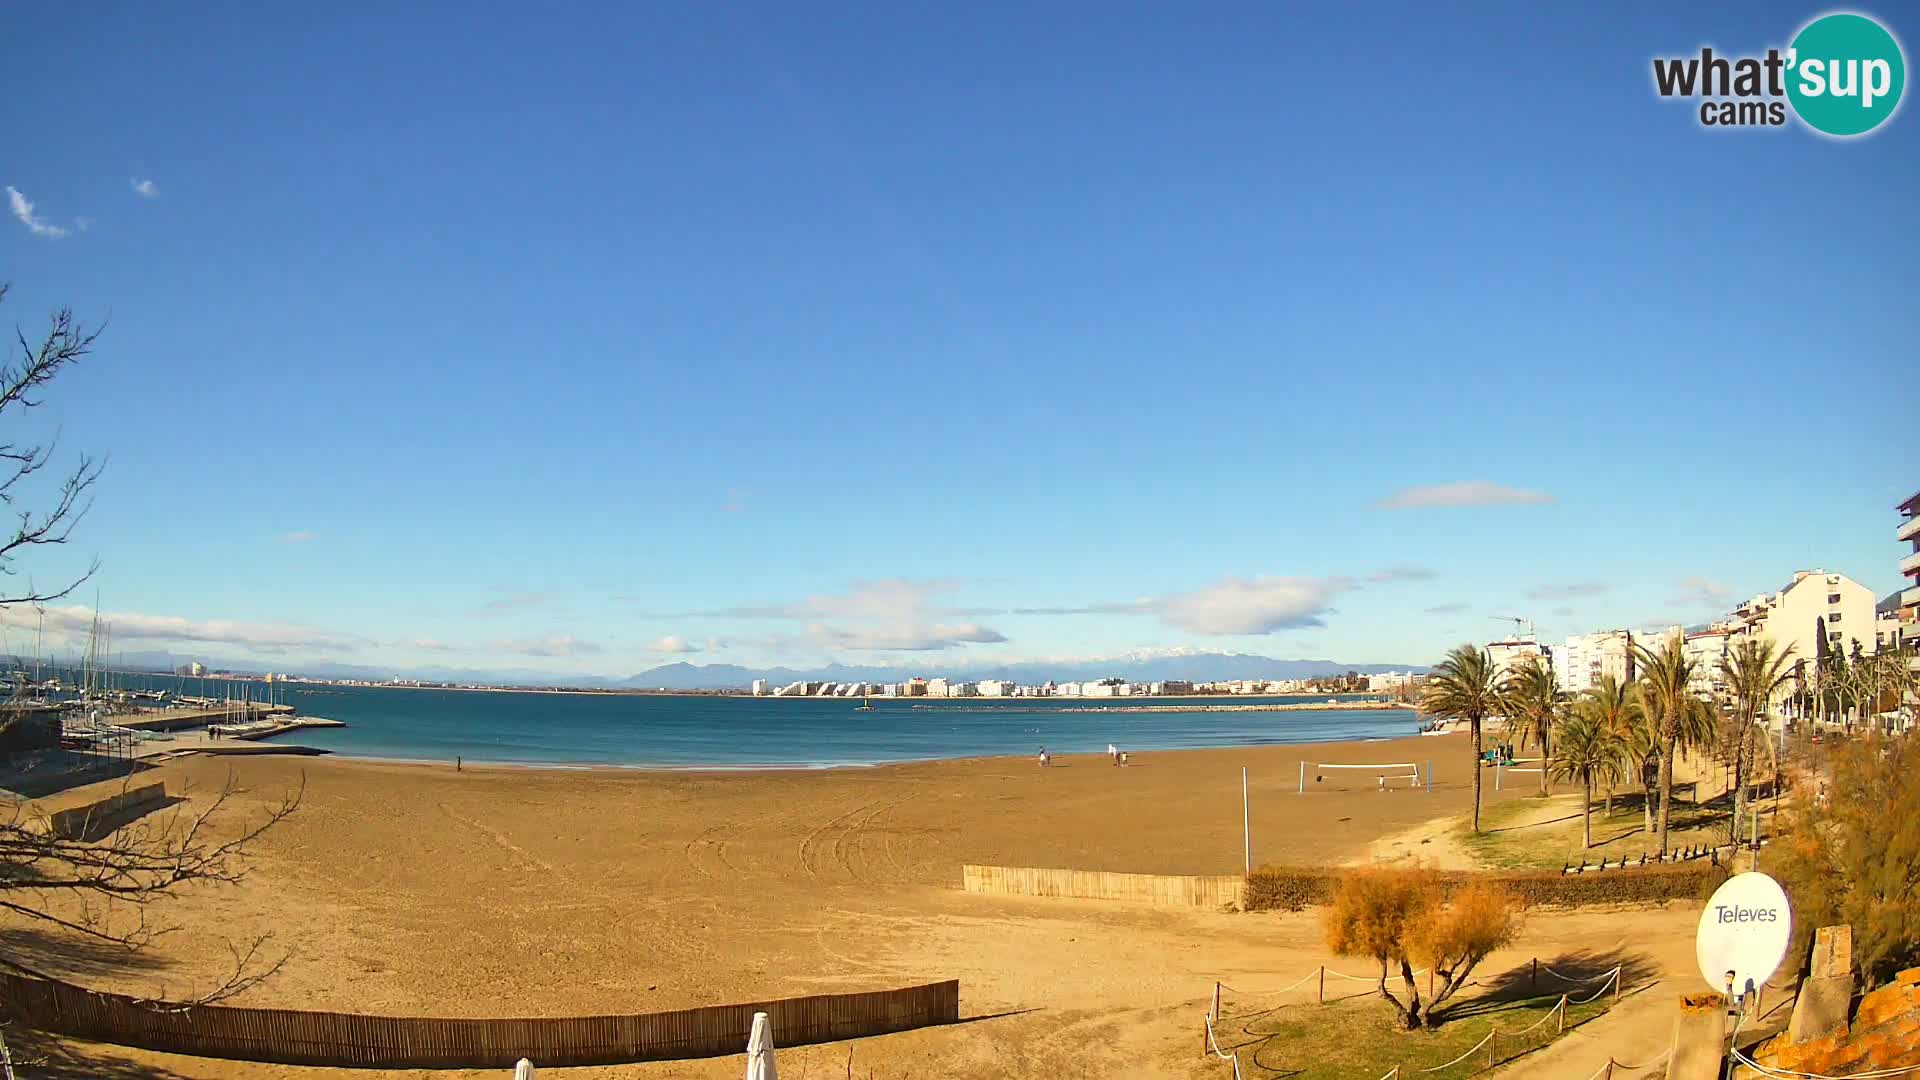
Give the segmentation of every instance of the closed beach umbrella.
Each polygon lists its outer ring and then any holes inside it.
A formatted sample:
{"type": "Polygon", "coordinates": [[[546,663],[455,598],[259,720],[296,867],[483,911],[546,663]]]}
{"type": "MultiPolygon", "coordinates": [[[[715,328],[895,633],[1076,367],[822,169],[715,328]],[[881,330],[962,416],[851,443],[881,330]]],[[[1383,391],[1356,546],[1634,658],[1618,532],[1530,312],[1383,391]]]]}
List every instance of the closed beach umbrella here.
{"type": "Polygon", "coordinates": [[[515,1075],[515,1080],[535,1080],[535,1067],[530,1060],[523,1058],[516,1064],[515,1075]]]}
{"type": "Polygon", "coordinates": [[[747,1051],[746,1080],[777,1080],[774,1056],[774,1044],[770,1019],[766,1012],[756,1012],[754,1016],[747,1051]]]}

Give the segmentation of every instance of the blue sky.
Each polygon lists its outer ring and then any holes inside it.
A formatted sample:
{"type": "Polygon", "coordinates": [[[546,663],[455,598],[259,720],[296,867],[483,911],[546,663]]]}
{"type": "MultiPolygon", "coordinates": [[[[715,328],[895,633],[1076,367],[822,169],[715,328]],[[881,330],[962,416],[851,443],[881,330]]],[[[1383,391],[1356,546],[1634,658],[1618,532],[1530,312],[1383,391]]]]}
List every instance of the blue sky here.
{"type": "Polygon", "coordinates": [[[1416,664],[1525,615],[1546,635],[1708,616],[1813,564],[1851,574],[1883,595],[1897,586],[1894,503],[1914,490],[1919,210],[1912,196],[1920,125],[1910,105],[1869,138],[1831,142],[1800,128],[1715,133],[1651,90],[1651,57],[1782,46],[1817,6],[1489,7],[985,5],[336,5],[323,8],[20,4],[0,13],[0,56],[11,76],[0,180],[32,205],[0,223],[4,316],[30,330],[57,304],[111,322],[98,351],[7,436],[60,430],[64,450],[112,457],[75,543],[14,564],[41,584],[100,558],[97,592],[121,647],[229,657],[627,674],[663,661],[948,663],[1184,648],[1416,664]]]}

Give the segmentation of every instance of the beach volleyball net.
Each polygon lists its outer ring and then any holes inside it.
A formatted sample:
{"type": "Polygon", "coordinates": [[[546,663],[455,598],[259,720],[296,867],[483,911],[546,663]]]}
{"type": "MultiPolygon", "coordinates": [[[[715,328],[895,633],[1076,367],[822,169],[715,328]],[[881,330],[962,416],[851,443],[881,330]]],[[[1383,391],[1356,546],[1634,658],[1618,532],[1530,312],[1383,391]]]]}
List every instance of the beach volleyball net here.
{"type": "Polygon", "coordinates": [[[1300,771],[1300,794],[1313,790],[1356,790],[1360,789],[1399,790],[1430,787],[1430,762],[1424,770],[1420,762],[1394,763],[1326,763],[1302,761],[1300,771]]]}

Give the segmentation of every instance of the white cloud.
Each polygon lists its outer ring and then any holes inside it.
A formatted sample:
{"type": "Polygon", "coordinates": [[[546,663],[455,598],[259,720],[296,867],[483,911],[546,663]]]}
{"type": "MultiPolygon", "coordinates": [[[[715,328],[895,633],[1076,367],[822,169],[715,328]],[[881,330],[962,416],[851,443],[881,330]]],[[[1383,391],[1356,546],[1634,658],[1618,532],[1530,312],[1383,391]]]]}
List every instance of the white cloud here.
{"type": "Polygon", "coordinates": [[[480,651],[491,653],[506,653],[542,657],[570,657],[598,655],[605,651],[602,646],[594,642],[582,640],[567,633],[542,637],[484,642],[479,647],[480,651]]]}
{"type": "Polygon", "coordinates": [[[478,614],[487,617],[498,617],[510,615],[545,605],[549,599],[547,594],[523,591],[506,593],[482,605],[478,614]]]}
{"type": "Polygon", "coordinates": [[[1430,580],[1438,576],[1433,569],[1416,565],[1404,564],[1390,567],[1368,574],[1366,580],[1371,583],[1381,583],[1399,581],[1407,581],[1430,580]]]}
{"type": "Polygon", "coordinates": [[[1468,481],[1454,483],[1403,488],[1380,502],[1379,507],[1389,509],[1412,509],[1537,504],[1553,503],[1553,496],[1543,492],[1506,486],[1484,481],[1468,481]]]}
{"type": "Polygon", "coordinates": [[[968,644],[1006,642],[1005,635],[973,622],[952,625],[938,624],[865,627],[839,627],[815,623],[808,627],[808,636],[817,644],[837,650],[932,651],[958,647],[968,644]]]}
{"type": "Polygon", "coordinates": [[[678,635],[666,635],[655,640],[647,645],[647,650],[656,653],[679,654],[689,654],[701,651],[701,646],[678,635]]]}
{"type": "Polygon", "coordinates": [[[1470,605],[1464,602],[1449,602],[1424,608],[1424,613],[1437,615],[1448,614],[1458,614],[1469,610],[1470,605]]]}
{"type": "Polygon", "coordinates": [[[316,534],[310,531],[293,531],[281,534],[275,538],[275,543],[286,544],[297,544],[310,542],[316,539],[316,534]]]}
{"type": "Polygon", "coordinates": [[[35,214],[35,204],[20,191],[9,185],[6,189],[12,214],[27,227],[32,234],[52,238],[60,238],[68,235],[69,229],[53,224],[35,214]]]}
{"type": "MultiPolygon", "coordinates": [[[[371,643],[354,635],[294,625],[252,623],[223,620],[201,620],[123,612],[101,612],[101,621],[110,623],[115,642],[177,642],[212,645],[227,645],[268,653],[296,651],[355,651],[371,643]]],[[[80,639],[90,632],[95,612],[77,604],[45,608],[45,630],[80,639]]],[[[41,625],[36,611],[15,605],[0,609],[0,622],[14,629],[36,628],[41,625]]]]}
{"type": "Polygon", "coordinates": [[[130,179],[130,185],[133,192],[140,197],[150,199],[157,198],[159,194],[158,188],[153,180],[140,178],[130,179]]]}
{"type": "Polygon", "coordinates": [[[452,642],[435,639],[411,639],[390,643],[397,647],[427,652],[478,655],[508,654],[549,658],[601,655],[605,648],[596,642],[583,640],[567,633],[536,637],[458,642],[452,642]]]}
{"type": "Polygon", "coordinates": [[[1268,634],[1283,630],[1325,625],[1320,616],[1327,611],[1334,595],[1353,586],[1349,578],[1261,577],[1252,579],[1229,578],[1203,589],[1167,596],[1153,605],[1164,622],[1193,632],[1212,635],[1241,635],[1268,634]]]}
{"type": "Polygon", "coordinates": [[[1600,595],[1610,591],[1611,585],[1599,582],[1578,582],[1574,583],[1541,585],[1528,590],[1525,594],[1528,599],[1566,599],[1600,595]]]}
{"type": "Polygon", "coordinates": [[[1733,599],[1733,590],[1731,586],[1699,576],[1691,576],[1676,583],[1677,593],[1671,602],[1673,606],[1690,609],[1709,607],[1725,607],[1733,599]]]}

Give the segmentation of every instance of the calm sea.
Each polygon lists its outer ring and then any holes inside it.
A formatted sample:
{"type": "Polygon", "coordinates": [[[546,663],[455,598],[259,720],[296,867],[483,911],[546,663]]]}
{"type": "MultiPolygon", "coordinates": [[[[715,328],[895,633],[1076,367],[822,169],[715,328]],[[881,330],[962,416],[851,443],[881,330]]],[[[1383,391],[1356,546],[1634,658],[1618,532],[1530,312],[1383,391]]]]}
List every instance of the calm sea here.
{"type": "MultiPolygon", "coordinates": [[[[928,703],[874,698],[872,711],[856,711],[858,699],[784,699],[731,697],[543,694],[285,685],[274,687],[275,697],[305,714],[341,720],[347,728],[305,730],[281,739],[345,755],[406,760],[465,760],[524,764],[747,768],[783,766],[821,767],[998,755],[1102,752],[1109,743],[1137,751],[1405,737],[1417,731],[1414,715],[1404,710],[1330,710],[1283,712],[1099,712],[1105,702],[974,699],[928,703]]],[[[188,679],[183,692],[200,695],[198,680],[188,679]]],[[[1325,701],[1324,695],[1263,700],[1325,701]]],[[[175,679],[155,679],[154,684],[175,687],[175,679]]],[[[264,688],[252,683],[248,692],[258,698],[264,688]]],[[[209,683],[204,692],[216,696],[222,689],[209,683]]]]}

